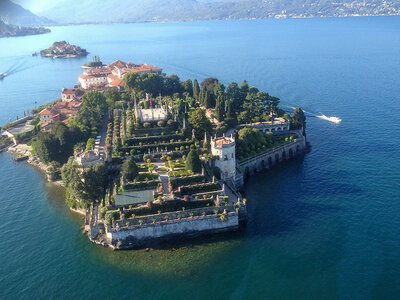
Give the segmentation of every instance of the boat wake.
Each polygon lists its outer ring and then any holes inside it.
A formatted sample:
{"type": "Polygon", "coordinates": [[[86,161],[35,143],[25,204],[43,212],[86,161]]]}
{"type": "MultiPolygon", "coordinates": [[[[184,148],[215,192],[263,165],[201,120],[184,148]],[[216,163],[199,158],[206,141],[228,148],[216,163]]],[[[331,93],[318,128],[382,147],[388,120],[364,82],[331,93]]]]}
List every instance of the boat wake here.
{"type": "MultiPolygon", "coordinates": [[[[342,121],[342,119],[332,116],[333,117],[329,117],[322,113],[321,112],[317,113],[312,112],[304,110],[303,110],[307,117],[314,117],[329,121],[330,122],[337,124],[341,123],[342,121]]],[[[295,108],[296,107],[284,104],[282,106],[288,107],[289,108],[294,111],[295,108]]]]}
{"type": "Polygon", "coordinates": [[[323,114],[322,114],[315,117],[326,120],[333,123],[338,124],[342,122],[342,119],[341,119],[337,117],[329,117],[323,114]]]}

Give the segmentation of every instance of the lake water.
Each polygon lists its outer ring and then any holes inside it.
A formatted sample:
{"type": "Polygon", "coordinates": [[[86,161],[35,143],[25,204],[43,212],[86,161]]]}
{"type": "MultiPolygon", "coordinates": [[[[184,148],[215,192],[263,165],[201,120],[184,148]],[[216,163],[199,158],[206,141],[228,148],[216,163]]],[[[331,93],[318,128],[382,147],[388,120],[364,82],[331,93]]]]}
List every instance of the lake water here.
{"type": "Polygon", "coordinates": [[[86,59],[55,60],[29,56],[32,52],[49,47],[53,41],[65,40],[83,47],[107,63],[118,59],[161,66],[167,74],[177,73],[182,79],[216,77],[225,83],[247,79],[249,83],[279,97],[285,107],[301,106],[308,114],[308,139],[313,145],[312,152],[248,180],[246,196],[249,204],[249,223],[241,232],[208,237],[199,240],[161,246],[148,252],[143,250],[115,252],[92,244],[82,233],[82,217],[70,212],[64,203],[62,191],[46,182],[42,174],[25,163],[14,164],[7,153],[0,156],[0,298],[10,299],[33,298],[88,298],[234,299],[400,299],[400,158],[398,153],[400,134],[400,17],[359,18],[201,22],[195,23],[91,25],[52,28],[52,33],[47,35],[0,39],[0,72],[7,72],[11,75],[0,82],[0,123],[6,123],[10,117],[22,116],[24,110],[60,97],[61,87],[73,87],[86,59]],[[314,117],[318,112],[342,118],[340,126],[314,117]]]}

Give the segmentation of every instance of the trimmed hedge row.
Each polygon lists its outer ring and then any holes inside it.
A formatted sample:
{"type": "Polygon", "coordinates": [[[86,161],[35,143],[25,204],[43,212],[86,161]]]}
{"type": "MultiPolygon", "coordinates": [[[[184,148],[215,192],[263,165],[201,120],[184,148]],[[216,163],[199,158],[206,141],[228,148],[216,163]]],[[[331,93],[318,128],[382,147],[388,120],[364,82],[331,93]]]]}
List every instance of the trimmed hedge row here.
{"type": "Polygon", "coordinates": [[[193,176],[181,177],[178,178],[170,179],[170,183],[174,189],[178,187],[178,186],[182,186],[191,184],[203,182],[206,178],[205,176],[201,175],[197,175],[193,176]]]}
{"type": "Polygon", "coordinates": [[[192,195],[198,193],[204,193],[209,192],[216,191],[220,189],[219,183],[215,182],[217,183],[208,183],[190,186],[187,186],[181,187],[180,192],[176,192],[175,195],[192,195]]]}
{"type": "Polygon", "coordinates": [[[142,182],[140,181],[150,180],[154,180],[158,178],[158,174],[146,173],[141,173],[136,176],[134,180],[137,181],[142,182]]]}
{"type": "Polygon", "coordinates": [[[185,210],[190,209],[200,208],[210,206],[215,206],[214,202],[211,200],[200,200],[196,201],[186,202],[182,200],[172,200],[170,201],[166,201],[161,204],[155,204],[151,207],[144,207],[136,208],[128,210],[125,210],[126,218],[132,217],[133,213],[136,216],[141,216],[161,213],[169,212],[180,211],[184,208],[185,210]]]}
{"type": "Polygon", "coordinates": [[[189,146],[193,144],[193,141],[183,141],[179,142],[172,142],[165,143],[167,142],[162,143],[152,144],[141,145],[135,146],[121,147],[120,151],[129,151],[133,149],[139,150],[143,150],[144,148],[147,152],[147,149],[155,149],[158,147],[161,149],[167,147],[167,149],[175,149],[175,147],[185,146],[189,146]]]}
{"type": "Polygon", "coordinates": [[[123,189],[124,191],[128,191],[138,189],[152,187],[157,187],[161,182],[157,180],[153,180],[155,181],[142,182],[130,183],[123,185],[123,189]]]}
{"type": "Polygon", "coordinates": [[[169,135],[151,136],[145,137],[133,137],[125,140],[125,146],[136,146],[141,142],[144,144],[151,144],[163,142],[168,142],[172,139],[177,140],[179,139],[184,140],[184,136],[181,134],[173,134],[169,135]]]}

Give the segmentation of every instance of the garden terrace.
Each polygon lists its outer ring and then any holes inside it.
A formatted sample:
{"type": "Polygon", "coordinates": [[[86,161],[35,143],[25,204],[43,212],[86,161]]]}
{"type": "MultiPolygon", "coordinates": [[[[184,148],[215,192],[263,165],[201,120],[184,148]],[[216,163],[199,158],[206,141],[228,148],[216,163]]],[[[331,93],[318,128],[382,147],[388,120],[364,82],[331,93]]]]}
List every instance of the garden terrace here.
{"type": "Polygon", "coordinates": [[[179,169],[177,170],[169,171],[168,174],[168,176],[173,177],[177,177],[175,178],[182,177],[193,175],[193,172],[191,170],[179,169]]]}
{"type": "MultiPolygon", "coordinates": [[[[138,226],[157,223],[162,222],[169,222],[174,220],[178,220],[190,218],[212,216],[225,215],[236,214],[236,212],[230,212],[226,213],[225,207],[202,207],[200,208],[190,209],[182,211],[177,211],[167,212],[158,214],[151,214],[122,219],[113,219],[112,213],[110,216],[106,215],[106,223],[109,228],[125,228],[131,226],[138,226]]],[[[116,217],[120,214],[117,211],[116,217]]]]}
{"type": "Polygon", "coordinates": [[[149,181],[145,181],[139,182],[129,183],[122,185],[122,191],[129,191],[141,189],[153,188],[158,187],[161,183],[161,181],[157,180],[151,180],[149,181]]]}
{"type": "Polygon", "coordinates": [[[128,152],[132,155],[133,155],[131,151],[131,150],[135,150],[135,154],[146,154],[150,149],[150,151],[154,151],[158,148],[161,153],[166,147],[167,151],[173,151],[173,150],[177,151],[181,150],[182,151],[186,149],[188,150],[193,143],[194,142],[190,141],[188,142],[181,142],[165,143],[153,144],[137,146],[123,147],[122,146],[120,150],[124,152],[128,152]]]}
{"type": "Polygon", "coordinates": [[[175,196],[179,196],[190,195],[201,193],[211,192],[220,190],[220,186],[219,183],[215,182],[216,183],[211,182],[211,183],[198,184],[194,185],[180,187],[178,188],[179,190],[175,192],[174,193],[175,196]]]}
{"type": "Polygon", "coordinates": [[[180,168],[184,168],[186,163],[185,160],[170,160],[164,163],[165,167],[166,167],[173,168],[171,167],[179,169],[180,168]]]}
{"type": "Polygon", "coordinates": [[[188,176],[176,178],[171,178],[169,179],[170,187],[175,190],[177,188],[180,186],[181,186],[198,183],[202,183],[206,181],[206,177],[203,175],[195,175],[193,176],[188,176]]]}
{"type": "Polygon", "coordinates": [[[147,144],[151,144],[163,142],[169,142],[172,140],[178,140],[176,141],[182,140],[180,141],[185,140],[184,135],[182,134],[171,134],[167,135],[160,135],[152,136],[132,137],[124,141],[124,146],[138,146],[140,142],[141,143],[147,145],[147,144]]]}
{"type": "Polygon", "coordinates": [[[134,182],[138,182],[145,181],[154,180],[158,179],[158,174],[150,173],[140,173],[134,178],[134,182]]]}
{"type": "Polygon", "coordinates": [[[129,217],[157,214],[169,212],[182,211],[206,207],[211,207],[215,206],[214,200],[210,199],[205,199],[207,200],[191,201],[187,202],[182,200],[175,200],[165,201],[162,203],[153,203],[151,207],[145,206],[140,206],[135,208],[127,209],[123,210],[126,218],[131,218],[129,217]]]}
{"type": "Polygon", "coordinates": [[[131,136],[134,137],[139,137],[149,135],[162,135],[162,133],[167,134],[174,134],[176,131],[171,127],[158,127],[154,128],[151,128],[135,129],[132,134],[131,136]]]}
{"type": "Polygon", "coordinates": [[[275,149],[283,146],[297,141],[297,139],[293,136],[289,136],[291,137],[276,137],[274,138],[275,140],[273,144],[269,146],[264,146],[255,150],[250,151],[243,154],[243,151],[237,152],[240,153],[237,157],[239,162],[240,163],[241,163],[252,158],[263,154],[271,151],[275,149]]]}

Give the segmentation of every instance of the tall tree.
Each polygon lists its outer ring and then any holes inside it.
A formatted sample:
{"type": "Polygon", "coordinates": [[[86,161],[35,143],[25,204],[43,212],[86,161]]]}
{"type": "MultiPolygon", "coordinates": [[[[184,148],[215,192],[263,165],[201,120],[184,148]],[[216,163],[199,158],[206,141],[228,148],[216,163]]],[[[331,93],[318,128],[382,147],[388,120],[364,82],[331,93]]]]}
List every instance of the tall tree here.
{"type": "Polygon", "coordinates": [[[200,159],[197,150],[192,149],[188,154],[185,165],[186,170],[191,171],[194,173],[196,173],[201,172],[202,168],[201,160],[200,159]]]}
{"type": "Polygon", "coordinates": [[[210,121],[205,114],[204,110],[200,109],[202,108],[198,108],[190,114],[189,122],[194,129],[195,129],[196,135],[196,136],[199,140],[203,138],[204,134],[204,132],[210,133],[212,129],[212,125],[210,121]]]}
{"type": "Polygon", "coordinates": [[[199,97],[200,89],[199,84],[196,78],[193,83],[193,96],[195,99],[199,101],[199,97]]]}
{"type": "MultiPolygon", "coordinates": [[[[171,96],[172,95],[175,93],[181,93],[183,90],[180,80],[178,76],[173,74],[165,78],[164,83],[164,94],[167,95],[171,96]]],[[[158,91],[161,92],[161,91],[162,90],[158,91]]]]}
{"type": "Polygon", "coordinates": [[[228,100],[227,102],[226,100],[226,115],[225,120],[229,127],[230,126],[235,126],[237,123],[237,119],[233,108],[233,104],[232,100],[228,100]]]}
{"type": "Polygon", "coordinates": [[[206,89],[207,88],[203,87],[200,89],[199,98],[200,105],[205,106],[206,106],[206,101],[205,97],[206,89]]]}
{"type": "Polygon", "coordinates": [[[247,94],[249,90],[249,86],[246,80],[245,79],[242,83],[240,88],[241,100],[242,104],[245,101],[247,94]]]}
{"type": "Polygon", "coordinates": [[[104,95],[96,91],[91,91],[87,93],[85,93],[82,97],[82,107],[92,109],[97,108],[101,113],[105,113],[107,109],[107,104],[106,99],[104,95]]]}
{"type": "Polygon", "coordinates": [[[125,160],[122,166],[122,174],[124,178],[128,181],[133,181],[134,179],[138,174],[138,168],[135,161],[133,157],[129,159],[127,159],[125,160]]]}
{"type": "Polygon", "coordinates": [[[215,115],[218,121],[222,122],[224,120],[225,110],[224,96],[221,94],[219,94],[216,101],[215,111],[215,115]]]}
{"type": "Polygon", "coordinates": [[[44,163],[48,163],[52,161],[59,161],[60,159],[60,143],[59,141],[52,133],[48,132],[40,132],[37,137],[36,147],[35,145],[36,154],[44,163]]]}
{"type": "Polygon", "coordinates": [[[81,193],[81,198],[84,203],[88,205],[102,199],[104,195],[106,184],[107,177],[105,168],[103,164],[97,164],[93,166],[89,165],[83,172],[82,175],[83,187],[81,193]]]}
{"type": "Polygon", "coordinates": [[[232,82],[228,85],[226,93],[227,94],[227,98],[232,101],[234,111],[235,110],[240,110],[240,109],[242,105],[243,104],[241,95],[241,91],[237,83],[236,82],[232,82]]]}
{"type": "Polygon", "coordinates": [[[305,136],[306,121],[306,117],[303,111],[300,107],[296,107],[293,113],[292,118],[292,128],[298,129],[303,128],[303,133],[305,136]]]}
{"type": "Polygon", "coordinates": [[[182,85],[185,93],[186,91],[190,97],[193,97],[193,84],[191,79],[187,79],[187,80],[182,83],[182,85]]]}

